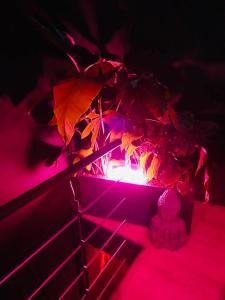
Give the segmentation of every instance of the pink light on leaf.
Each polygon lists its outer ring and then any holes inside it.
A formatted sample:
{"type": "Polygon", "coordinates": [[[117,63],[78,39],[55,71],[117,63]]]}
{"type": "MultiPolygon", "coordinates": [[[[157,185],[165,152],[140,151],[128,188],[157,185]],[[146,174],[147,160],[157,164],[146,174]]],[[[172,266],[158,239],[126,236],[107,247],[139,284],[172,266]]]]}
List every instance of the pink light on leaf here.
{"type": "Polygon", "coordinates": [[[121,182],[125,182],[129,183],[145,185],[147,183],[147,179],[143,172],[140,168],[133,168],[132,166],[128,165],[113,165],[110,161],[106,169],[106,178],[110,180],[120,180],[121,182]]]}

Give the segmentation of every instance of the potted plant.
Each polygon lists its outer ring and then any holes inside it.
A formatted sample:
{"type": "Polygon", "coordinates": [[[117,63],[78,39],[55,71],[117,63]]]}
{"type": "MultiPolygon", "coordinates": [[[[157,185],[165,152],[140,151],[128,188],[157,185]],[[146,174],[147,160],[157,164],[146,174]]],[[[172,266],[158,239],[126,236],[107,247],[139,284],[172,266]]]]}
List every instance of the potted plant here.
{"type": "MultiPolygon", "coordinates": [[[[65,142],[65,145],[69,145],[74,137],[77,146],[74,157],[75,162],[116,139],[121,139],[121,145],[119,150],[104,157],[87,168],[87,172],[101,176],[105,176],[109,167],[123,166],[128,165],[132,169],[137,168],[142,171],[148,184],[165,188],[173,188],[185,199],[189,199],[193,191],[192,183],[194,177],[205,163],[207,158],[207,153],[201,144],[201,131],[190,113],[179,114],[174,108],[174,100],[168,88],[158,81],[153,74],[141,74],[130,72],[123,62],[101,59],[67,80],[54,87],[54,117],[50,124],[57,125],[58,131],[65,142]]],[[[207,175],[204,185],[206,189],[206,200],[208,200],[207,184],[208,180],[207,175]]]]}

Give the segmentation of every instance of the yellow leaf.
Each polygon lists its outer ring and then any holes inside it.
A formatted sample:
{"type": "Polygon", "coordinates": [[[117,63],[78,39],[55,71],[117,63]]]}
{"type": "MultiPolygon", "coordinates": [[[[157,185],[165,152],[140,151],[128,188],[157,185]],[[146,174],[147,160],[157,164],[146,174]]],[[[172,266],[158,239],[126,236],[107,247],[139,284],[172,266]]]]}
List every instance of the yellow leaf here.
{"type": "Polygon", "coordinates": [[[132,155],[137,147],[131,144],[130,144],[127,149],[126,154],[126,160],[128,160],[132,155]]]}
{"type": "Polygon", "coordinates": [[[86,78],[84,77],[76,77],[69,80],[54,87],[54,112],[57,122],[58,130],[60,134],[67,144],[70,142],[72,137],[74,133],[74,129],[80,118],[87,110],[90,106],[92,101],[98,94],[102,86],[100,82],[90,78],[86,78]]]}
{"type": "MultiPolygon", "coordinates": [[[[91,147],[87,149],[81,149],[79,152],[79,156],[82,158],[86,157],[92,154],[93,152],[92,148],[91,147]]],[[[91,171],[91,164],[90,164],[85,167],[88,171],[91,171]]]]}
{"type": "Polygon", "coordinates": [[[147,152],[143,154],[142,154],[139,159],[139,162],[141,167],[145,172],[146,170],[146,163],[150,155],[152,155],[152,154],[151,152],[147,152]]]}
{"type": "Polygon", "coordinates": [[[92,121],[88,123],[84,130],[83,131],[81,135],[81,139],[83,139],[87,137],[92,131],[98,122],[99,121],[95,119],[95,120],[92,121]]]}
{"type": "Polygon", "coordinates": [[[160,162],[157,156],[155,154],[151,162],[151,164],[147,171],[147,176],[149,181],[154,178],[157,174],[160,164],[160,162]]]}
{"type": "Polygon", "coordinates": [[[88,156],[93,153],[93,151],[91,147],[87,149],[82,149],[79,151],[79,155],[83,158],[88,156]]]}
{"type": "Polygon", "coordinates": [[[126,149],[130,146],[128,145],[131,145],[133,141],[137,140],[141,137],[139,136],[135,136],[129,133],[125,133],[122,137],[122,140],[120,148],[121,148],[121,151],[126,149]]]}

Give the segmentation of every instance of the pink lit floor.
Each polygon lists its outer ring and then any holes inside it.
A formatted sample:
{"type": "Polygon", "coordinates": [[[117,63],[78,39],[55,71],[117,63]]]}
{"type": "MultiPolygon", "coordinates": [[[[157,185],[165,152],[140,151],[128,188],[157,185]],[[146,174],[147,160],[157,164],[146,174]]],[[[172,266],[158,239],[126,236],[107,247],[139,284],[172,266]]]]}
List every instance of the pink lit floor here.
{"type": "MultiPolygon", "coordinates": [[[[142,246],[143,249],[128,270],[110,300],[149,300],[225,300],[225,208],[214,205],[207,205],[196,202],[195,207],[191,234],[189,240],[183,248],[175,252],[155,249],[151,244],[148,238],[147,228],[131,224],[127,224],[120,230],[120,235],[133,242],[142,246]]],[[[117,221],[110,220],[105,223],[105,228],[112,230],[118,225],[117,221]]],[[[101,222],[102,218],[86,215],[86,218],[96,223],[101,222]]]]}

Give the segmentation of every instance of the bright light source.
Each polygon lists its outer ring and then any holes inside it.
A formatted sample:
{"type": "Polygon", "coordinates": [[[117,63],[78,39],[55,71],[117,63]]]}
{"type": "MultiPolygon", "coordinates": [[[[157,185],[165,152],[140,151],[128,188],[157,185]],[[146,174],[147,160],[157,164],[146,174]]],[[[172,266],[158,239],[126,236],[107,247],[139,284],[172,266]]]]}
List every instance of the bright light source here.
{"type": "Polygon", "coordinates": [[[124,182],[136,184],[142,184],[142,185],[147,183],[147,179],[142,170],[140,169],[130,167],[132,166],[127,165],[113,166],[110,162],[106,170],[106,178],[112,180],[119,180],[122,182],[124,182]]]}

